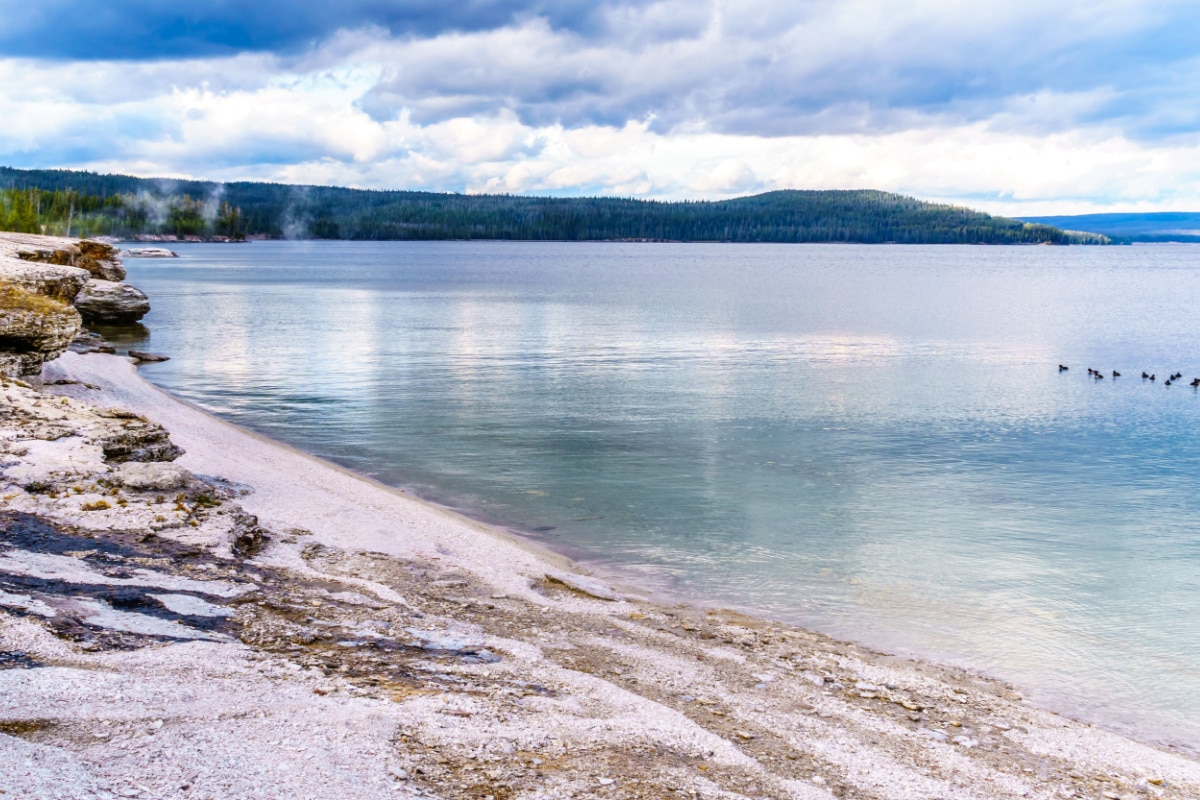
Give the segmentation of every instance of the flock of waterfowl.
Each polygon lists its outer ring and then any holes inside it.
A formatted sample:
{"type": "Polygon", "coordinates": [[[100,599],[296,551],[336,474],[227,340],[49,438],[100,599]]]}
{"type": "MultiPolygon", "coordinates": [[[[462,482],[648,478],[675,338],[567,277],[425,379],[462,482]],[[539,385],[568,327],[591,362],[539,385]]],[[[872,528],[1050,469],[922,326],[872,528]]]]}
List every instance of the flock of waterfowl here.
{"type": "MultiPolygon", "coordinates": [[[[1183,373],[1178,372],[1172,373],[1163,385],[1168,387],[1183,377],[1183,373]]],[[[1087,373],[1096,380],[1102,380],[1106,377],[1104,373],[1098,370],[1092,368],[1088,368],[1087,373]]],[[[1152,382],[1156,382],[1156,375],[1142,371],[1141,378],[1152,382]]],[[[1200,388],[1200,377],[1193,379],[1188,385],[1194,388],[1200,388]]],[[[1114,379],[1121,377],[1120,371],[1112,370],[1110,376],[1114,379]]],[[[1058,371],[1061,373],[1069,370],[1068,366],[1058,364],[1058,371]]]]}

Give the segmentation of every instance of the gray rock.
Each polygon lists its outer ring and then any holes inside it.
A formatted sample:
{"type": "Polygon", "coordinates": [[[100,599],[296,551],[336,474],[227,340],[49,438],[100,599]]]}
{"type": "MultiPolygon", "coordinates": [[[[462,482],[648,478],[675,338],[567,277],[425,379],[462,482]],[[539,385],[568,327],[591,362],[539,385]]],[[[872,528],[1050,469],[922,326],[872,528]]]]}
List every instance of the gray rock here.
{"type": "Polygon", "coordinates": [[[185,452],[172,443],[166,430],[159,425],[135,414],[110,408],[107,412],[102,412],[102,416],[121,421],[120,425],[100,441],[105,459],[108,463],[142,462],[166,462],[174,460],[185,452]]]}
{"type": "Polygon", "coordinates": [[[185,469],[175,464],[163,462],[126,462],[119,465],[113,475],[120,483],[128,488],[136,490],[168,491],[185,487],[193,478],[192,474],[185,469]]]}
{"type": "Polygon", "coordinates": [[[607,585],[595,579],[566,572],[553,571],[545,573],[546,579],[563,585],[573,590],[589,596],[608,601],[616,601],[621,598],[607,585]]]}
{"type": "Polygon", "coordinates": [[[166,248],[148,247],[144,248],[130,248],[122,252],[128,257],[139,258],[178,258],[178,254],[166,248]]]}
{"type": "Polygon", "coordinates": [[[164,355],[135,350],[129,350],[128,355],[141,362],[164,362],[169,360],[169,357],[164,355]]]}
{"type": "Polygon", "coordinates": [[[134,287],[125,284],[102,280],[93,279],[88,281],[75,299],[75,305],[86,322],[112,323],[133,322],[142,318],[150,309],[150,304],[146,295],[134,287]]]}
{"type": "Polygon", "coordinates": [[[242,558],[249,558],[260,552],[269,540],[268,534],[259,524],[258,518],[254,515],[242,512],[237,512],[234,518],[234,522],[231,532],[232,538],[231,549],[235,556],[242,558]]]}

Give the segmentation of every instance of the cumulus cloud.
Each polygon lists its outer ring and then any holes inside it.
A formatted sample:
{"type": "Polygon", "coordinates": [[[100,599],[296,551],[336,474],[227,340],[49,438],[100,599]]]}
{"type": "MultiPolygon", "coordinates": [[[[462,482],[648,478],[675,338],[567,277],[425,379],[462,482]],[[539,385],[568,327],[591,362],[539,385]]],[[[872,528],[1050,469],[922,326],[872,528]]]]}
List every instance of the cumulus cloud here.
{"type": "Polygon", "coordinates": [[[144,174],[333,183],[379,188],[717,198],[776,188],[880,188],[1022,214],[1101,206],[1182,207],[1199,203],[1200,58],[1193,45],[1200,9],[1190,2],[1102,0],[1086,5],[1042,0],[997,2],[848,0],[564,3],[488,0],[453,4],[352,0],[342,5],[265,2],[249,6],[201,0],[182,13],[142,0],[105,4],[88,18],[68,15],[69,0],[51,0],[34,11],[0,0],[0,53],[17,53],[41,30],[39,46],[72,38],[76,18],[89,20],[88,53],[74,53],[74,44],[0,62],[0,160],[19,166],[87,167],[144,174]]]}

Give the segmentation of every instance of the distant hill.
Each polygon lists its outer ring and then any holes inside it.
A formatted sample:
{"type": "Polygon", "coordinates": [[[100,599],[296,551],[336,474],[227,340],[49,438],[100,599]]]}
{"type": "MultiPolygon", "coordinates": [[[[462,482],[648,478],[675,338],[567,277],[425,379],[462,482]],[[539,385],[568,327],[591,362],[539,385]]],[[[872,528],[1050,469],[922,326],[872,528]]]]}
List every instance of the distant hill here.
{"type": "Polygon", "coordinates": [[[1024,217],[1025,221],[1057,227],[1062,229],[1092,232],[1110,237],[1116,243],[1151,242],[1200,242],[1200,212],[1160,212],[1156,213],[1108,213],[1083,215],[1024,217]]]}
{"type": "Polygon", "coordinates": [[[239,182],[176,181],[74,171],[0,169],[0,226],[12,229],[45,228],[47,232],[84,234],[309,238],[375,240],[503,239],[522,240],[645,240],[668,241],[1031,244],[1108,243],[1103,236],[1068,234],[1052,226],[1019,221],[878,191],[780,191],[716,202],[665,202],[603,197],[556,198],[503,195],[467,195],[239,182]]]}

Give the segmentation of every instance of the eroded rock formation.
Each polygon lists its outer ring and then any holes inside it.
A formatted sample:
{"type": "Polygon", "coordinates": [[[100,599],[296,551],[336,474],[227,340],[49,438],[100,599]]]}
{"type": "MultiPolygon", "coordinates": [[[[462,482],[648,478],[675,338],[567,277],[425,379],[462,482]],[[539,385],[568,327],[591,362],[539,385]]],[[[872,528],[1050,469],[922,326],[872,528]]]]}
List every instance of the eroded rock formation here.
{"type": "Polygon", "coordinates": [[[116,247],[100,242],[16,233],[0,233],[0,374],[16,377],[37,375],[43,363],[58,357],[80,333],[83,322],[110,323],[134,323],[149,311],[149,301],[141,291],[120,282],[126,275],[116,247]]]}
{"type": "Polygon", "coordinates": [[[109,281],[122,281],[126,276],[126,272],[119,259],[119,250],[113,246],[100,242],[85,240],[73,243],[66,239],[67,243],[60,247],[34,247],[18,250],[16,256],[22,260],[38,263],[77,267],[85,270],[94,278],[109,281]]]}
{"type": "Polygon", "coordinates": [[[145,294],[131,285],[105,280],[93,279],[88,281],[75,297],[75,305],[86,323],[124,323],[135,322],[143,317],[150,309],[150,303],[145,294]]]}
{"type": "Polygon", "coordinates": [[[47,297],[31,293],[15,286],[0,284],[0,374],[15,376],[37,375],[43,363],[57,357],[65,352],[80,330],[81,320],[79,313],[69,304],[47,297]]]}

